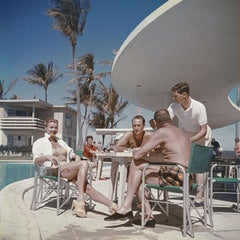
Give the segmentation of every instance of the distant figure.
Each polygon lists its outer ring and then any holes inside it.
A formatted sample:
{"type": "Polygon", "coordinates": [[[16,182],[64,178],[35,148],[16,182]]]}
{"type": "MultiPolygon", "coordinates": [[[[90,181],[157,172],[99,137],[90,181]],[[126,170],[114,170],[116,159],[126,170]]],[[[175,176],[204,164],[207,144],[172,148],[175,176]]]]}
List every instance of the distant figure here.
{"type": "MultiPolygon", "coordinates": [[[[83,156],[87,158],[91,161],[91,164],[92,168],[97,168],[98,166],[98,162],[96,156],[96,152],[100,152],[103,150],[99,150],[97,145],[96,144],[94,140],[93,142],[93,136],[89,135],[86,138],[86,144],[84,146],[83,156]]],[[[92,178],[92,180],[95,181],[96,179],[96,178],[93,173],[92,178]]],[[[100,180],[106,180],[106,178],[100,176],[100,180]]],[[[100,141],[101,147],[102,149],[102,145],[100,141]]],[[[102,175],[102,170],[101,173],[102,175]]]]}
{"type": "Polygon", "coordinates": [[[102,151],[103,149],[103,147],[101,141],[98,141],[96,145],[98,151],[102,151]]]}
{"type": "Polygon", "coordinates": [[[234,149],[236,156],[240,156],[240,142],[239,138],[235,138],[235,148],[234,149]]]}
{"type": "Polygon", "coordinates": [[[93,140],[93,136],[90,136],[90,135],[86,137],[86,144],[84,146],[83,156],[88,158],[90,161],[94,160],[95,153],[97,149],[97,148],[94,144],[93,140]]]}
{"type": "MultiPolygon", "coordinates": [[[[97,147],[95,145],[93,140],[93,136],[89,135],[86,138],[86,144],[84,146],[83,156],[87,158],[91,161],[91,164],[92,168],[97,168],[98,163],[97,162],[95,156],[96,150],[97,152],[97,147]]],[[[92,180],[96,180],[96,179],[94,175],[92,175],[92,180]]]]}
{"type": "Polygon", "coordinates": [[[213,147],[213,154],[216,156],[221,156],[222,153],[221,148],[219,142],[214,139],[216,138],[212,138],[211,144],[213,147]]]}
{"type": "Polygon", "coordinates": [[[156,128],[155,124],[154,119],[150,119],[149,122],[150,128],[151,126],[154,130],[156,128]]]}

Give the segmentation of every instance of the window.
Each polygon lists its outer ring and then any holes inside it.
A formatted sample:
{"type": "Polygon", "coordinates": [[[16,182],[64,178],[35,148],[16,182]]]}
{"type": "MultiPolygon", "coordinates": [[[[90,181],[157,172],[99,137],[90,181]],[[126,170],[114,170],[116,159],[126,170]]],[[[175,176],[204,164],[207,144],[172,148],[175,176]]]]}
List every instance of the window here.
{"type": "Polygon", "coordinates": [[[27,112],[23,110],[15,110],[15,116],[27,116],[27,112]]]}
{"type": "Polygon", "coordinates": [[[67,140],[68,145],[71,147],[72,147],[72,145],[71,142],[72,144],[71,137],[68,137],[67,140]]]}
{"type": "Polygon", "coordinates": [[[8,108],[7,111],[8,116],[14,116],[14,109],[12,109],[8,108]]]}
{"type": "Polygon", "coordinates": [[[8,135],[7,139],[8,137],[7,145],[12,146],[14,145],[14,136],[10,135],[8,135]]]}
{"type": "Polygon", "coordinates": [[[27,111],[23,110],[17,110],[16,108],[16,110],[9,108],[8,108],[7,112],[8,116],[27,116],[27,111]]]}
{"type": "Polygon", "coordinates": [[[65,118],[65,124],[66,128],[72,128],[72,116],[68,113],[66,113],[65,118]]]}

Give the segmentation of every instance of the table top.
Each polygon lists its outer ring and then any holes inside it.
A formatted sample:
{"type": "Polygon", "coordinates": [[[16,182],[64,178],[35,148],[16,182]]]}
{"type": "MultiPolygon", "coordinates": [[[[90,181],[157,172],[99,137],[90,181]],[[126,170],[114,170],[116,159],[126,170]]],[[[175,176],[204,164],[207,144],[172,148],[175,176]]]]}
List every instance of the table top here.
{"type": "Polygon", "coordinates": [[[240,160],[240,156],[221,156],[219,157],[215,157],[215,159],[220,161],[223,160],[240,160]]]}
{"type": "Polygon", "coordinates": [[[133,153],[132,151],[128,151],[118,152],[111,151],[109,152],[96,152],[96,155],[102,157],[133,157],[133,153]]]}
{"type": "Polygon", "coordinates": [[[213,163],[217,163],[222,164],[220,163],[229,164],[240,164],[240,157],[234,156],[224,156],[222,157],[215,157],[212,162],[213,163]]]}

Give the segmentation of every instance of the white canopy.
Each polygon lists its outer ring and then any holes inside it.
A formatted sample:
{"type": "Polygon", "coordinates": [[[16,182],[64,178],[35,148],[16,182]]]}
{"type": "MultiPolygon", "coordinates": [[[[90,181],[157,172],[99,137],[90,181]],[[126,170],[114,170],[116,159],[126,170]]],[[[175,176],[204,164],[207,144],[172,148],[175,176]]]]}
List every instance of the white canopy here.
{"type": "Polygon", "coordinates": [[[229,125],[234,123],[240,121],[240,109],[230,101],[228,97],[229,93],[240,81],[240,1],[236,0],[169,0],[149,16],[135,28],[122,45],[115,58],[112,70],[112,78],[113,86],[120,95],[136,105],[154,111],[163,108],[167,108],[172,101],[170,89],[174,85],[179,82],[185,81],[189,83],[191,97],[204,103],[207,109],[209,124],[213,129],[229,125]]]}

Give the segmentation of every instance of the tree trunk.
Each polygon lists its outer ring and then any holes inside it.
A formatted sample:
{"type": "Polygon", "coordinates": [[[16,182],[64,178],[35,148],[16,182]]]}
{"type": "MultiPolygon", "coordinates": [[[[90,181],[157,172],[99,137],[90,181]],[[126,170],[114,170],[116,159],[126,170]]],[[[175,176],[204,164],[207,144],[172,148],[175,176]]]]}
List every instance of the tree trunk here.
{"type": "Polygon", "coordinates": [[[77,71],[77,67],[76,52],[76,48],[77,47],[73,46],[73,53],[72,51],[73,56],[74,72],[74,76],[76,92],[76,96],[77,114],[77,123],[76,140],[76,150],[82,150],[83,146],[82,132],[81,121],[81,114],[80,97],[80,86],[77,71]]]}
{"type": "Polygon", "coordinates": [[[88,123],[90,118],[90,114],[92,103],[92,98],[93,92],[92,94],[92,89],[90,89],[90,98],[89,103],[91,104],[88,104],[86,113],[86,117],[84,121],[85,127],[85,131],[83,139],[86,139],[87,133],[88,133],[89,125],[88,123]]]}
{"type": "Polygon", "coordinates": [[[104,144],[105,140],[105,135],[102,135],[102,146],[104,146],[105,142],[104,144]]]}
{"type": "Polygon", "coordinates": [[[45,102],[49,101],[47,99],[47,90],[45,90],[45,102]]]}

